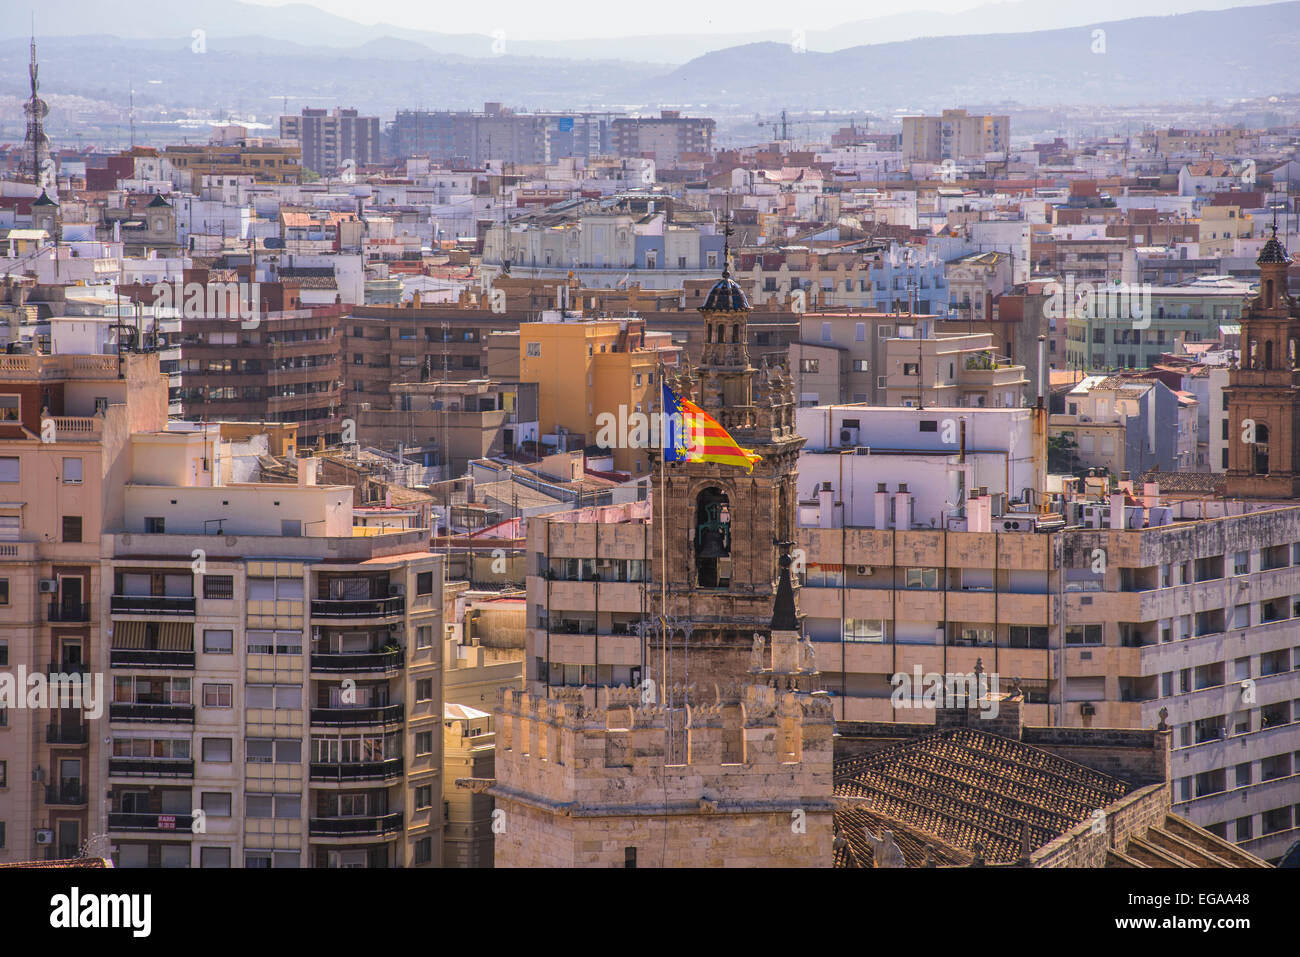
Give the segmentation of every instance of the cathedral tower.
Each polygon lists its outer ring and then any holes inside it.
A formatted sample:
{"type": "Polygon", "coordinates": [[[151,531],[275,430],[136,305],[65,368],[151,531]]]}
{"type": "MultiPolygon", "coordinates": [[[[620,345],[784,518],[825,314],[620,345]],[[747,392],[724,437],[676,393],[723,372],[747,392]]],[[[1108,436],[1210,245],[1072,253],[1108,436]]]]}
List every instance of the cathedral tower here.
{"type": "Polygon", "coordinates": [[[1300,338],[1300,308],[1287,292],[1287,272],[1291,262],[1273,227],[1273,235],[1263,247],[1257,261],[1260,268],[1259,292],[1243,312],[1241,323],[1241,357],[1238,367],[1232,369],[1225,393],[1229,415],[1229,465],[1227,473],[1227,491],[1230,496],[1248,498],[1300,498],[1300,369],[1297,362],[1297,343],[1300,338]]]}

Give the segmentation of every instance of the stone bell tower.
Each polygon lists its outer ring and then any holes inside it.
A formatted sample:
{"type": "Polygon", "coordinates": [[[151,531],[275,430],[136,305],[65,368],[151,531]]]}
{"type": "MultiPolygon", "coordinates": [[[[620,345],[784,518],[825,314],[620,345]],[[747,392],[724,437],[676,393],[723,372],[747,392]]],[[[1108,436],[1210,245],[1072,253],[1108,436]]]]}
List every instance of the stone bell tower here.
{"type": "Polygon", "coordinates": [[[688,626],[671,635],[666,653],[658,636],[649,643],[647,664],[655,680],[696,685],[707,699],[713,686],[735,682],[748,672],[753,634],[770,634],[772,609],[778,587],[780,543],[792,543],[795,525],[797,460],[805,439],[796,434],[794,422],[796,403],[792,378],[785,367],[755,368],[749,357],[747,324],[750,308],[742,289],[732,278],[724,258],[724,271],[699,310],[706,329],[701,364],[669,377],[668,384],[678,395],[692,400],[725,427],[739,445],[761,455],[751,474],[735,466],[710,463],[669,463],[665,469],[663,503],[655,502],[653,616],[661,614],[660,575],[667,575],[666,615],[688,626]]]}
{"type": "Polygon", "coordinates": [[[1291,262],[1273,227],[1273,237],[1265,244],[1257,261],[1260,268],[1259,294],[1250,301],[1241,318],[1241,358],[1238,366],[1230,370],[1229,385],[1225,390],[1229,415],[1229,467],[1227,473],[1227,489],[1229,496],[1249,498],[1300,498],[1300,366],[1296,349],[1300,336],[1300,306],[1287,293],[1287,273],[1291,262]]]}

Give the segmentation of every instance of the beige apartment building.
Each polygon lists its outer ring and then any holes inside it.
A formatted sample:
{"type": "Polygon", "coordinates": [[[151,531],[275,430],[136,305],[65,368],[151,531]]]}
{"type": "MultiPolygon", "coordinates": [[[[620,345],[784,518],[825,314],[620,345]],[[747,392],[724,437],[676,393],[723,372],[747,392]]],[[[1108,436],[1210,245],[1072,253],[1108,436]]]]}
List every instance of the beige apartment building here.
{"type": "Polygon", "coordinates": [[[884,404],[891,406],[994,408],[1017,408],[1022,405],[1028,383],[1023,365],[1016,364],[995,352],[993,333],[941,334],[932,337],[908,339],[896,338],[887,340],[885,362],[879,373],[884,385],[884,404]]]}
{"type": "Polygon", "coordinates": [[[1010,118],[1006,115],[968,115],[965,109],[947,109],[939,116],[915,116],[902,118],[902,149],[905,160],[914,161],[940,162],[946,159],[982,161],[988,153],[1003,153],[1010,148],[1010,118]]]}
{"type": "Polygon", "coordinates": [[[166,377],[160,374],[157,355],[103,356],[22,354],[0,356],[0,565],[0,672],[18,680],[20,675],[66,676],[74,682],[87,682],[95,702],[79,693],[62,701],[64,708],[0,707],[0,862],[77,857],[88,840],[102,831],[96,814],[104,784],[95,749],[105,722],[111,687],[97,665],[104,642],[100,546],[102,529],[121,519],[120,502],[110,491],[122,481],[128,437],[133,432],[164,427],[167,413],[166,377]]]}
{"type": "Polygon", "coordinates": [[[800,406],[856,402],[882,405],[887,403],[887,358],[889,341],[897,337],[909,340],[921,333],[923,325],[936,319],[934,315],[851,311],[846,313],[807,313],[799,317],[799,338],[788,346],[789,364],[800,406]]]}
{"type": "Polygon", "coordinates": [[[426,529],[354,532],[351,486],[316,486],[314,459],[299,459],[297,484],[231,481],[234,454],[216,425],[134,435],[121,521],[106,534],[101,596],[110,634],[97,663],[111,678],[113,692],[100,762],[107,795],[100,823],[119,867],[438,867],[442,853],[442,560],[428,552],[426,529]]]}

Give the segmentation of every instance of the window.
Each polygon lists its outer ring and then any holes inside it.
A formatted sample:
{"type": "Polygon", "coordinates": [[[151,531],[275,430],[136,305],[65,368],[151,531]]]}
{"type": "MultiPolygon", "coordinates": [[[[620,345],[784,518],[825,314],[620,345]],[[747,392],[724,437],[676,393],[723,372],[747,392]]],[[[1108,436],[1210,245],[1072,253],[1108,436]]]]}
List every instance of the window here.
{"type": "Polygon", "coordinates": [[[165,534],[165,517],[145,517],[144,522],[144,532],[147,534],[165,534]]]}
{"type": "Polygon", "coordinates": [[[885,625],[883,620],[877,619],[865,619],[845,618],[844,623],[844,640],[855,642],[883,642],[885,638],[885,625]]]}
{"type": "Polygon", "coordinates": [[[302,533],[302,524],[301,520],[281,519],[281,537],[300,537],[302,533]]]}
{"type": "Polygon", "coordinates": [[[232,738],[210,738],[204,737],[202,741],[202,761],[213,763],[232,763],[232,738]]]}
{"type": "Polygon", "coordinates": [[[205,708],[232,708],[233,685],[228,683],[204,683],[203,688],[203,702],[205,708]]]}
{"type": "Polygon", "coordinates": [[[419,732],[414,735],[415,753],[418,755],[431,754],[433,750],[433,732],[419,732]]]}
{"type": "Polygon", "coordinates": [[[416,580],[416,595],[429,595],[433,593],[433,573],[430,571],[418,573],[416,580]]]}
{"type": "Polygon", "coordinates": [[[430,863],[432,858],[432,843],[431,838],[425,837],[415,842],[413,850],[412,861],[413,865],[420,865],[430,863]]]}
{"type": "Polygon", "coordinates": [[[625,848],[625,863],[624,865],[626,869],[635,869],[637,866],[637,848],[633,846],[625,848]]]}
{"type": "Polygon", "coordinates": [[[852,365],[853,372],[869,372],[870,368],[869,360],[865,359],[854,359],[852,365]]]}
{"type": "Polygon", "coordinates": [[[62,541],[65,543],[78,543],[82,541],[82,520],[81,516],[64,516],[62,520],[62,541]]]}
{"type": "Polygon", "coordinates": [[[223,575],[203,575],[203,598],[208,599],[233,599],[233,576],[223,575]]]}
{"type": "Polygon", "coordinates": [[[10,604],[10,592],[9,579],[5,578],[0,578],[0,606],[4,606],[10,604]]]}
{"type": "Polygon", "coordinates": [[[205,629],[203,633],[203,653],[218,654],[231,654],[233,649],[233,632],[229,630],[213,630],[205,629]]]}
{"type": "Polygon", "coordinates": [[[83,479],[83,460],[79,457],[66,457],[62,459],[63,475],[63,484],[81,484],[83,479]]]}
{"type": "Polygon", "coordinates": [[[433,695],[433,683],[432,679],[418,679],[415,684],[415,695],[417,701],[427,701],[432,699],[433,695]]]}
{"type": "Polygon", "coordinates": [[[0,422],[16,422],[20,421],[20,396],[11,394],[9,395],[0,395],[0,422]]]}
{"type": "Polygon", "coordinates": [[[902,374],[905,376],[919,376],[919,363],[905,363],[903,365],[902,374]]]}
{"type": "Polygon", "coordinates": [[[905,573],[905,587],[911,589],[938,589],[938,568],[906,568],[905,573]]]}
{"type": "Polygon", "coordinates": [[[432,647],[433,641],[433,630],[431,626],[419,626],[416,630],[416,645],[417,649],[422,649],[432,647]]]}
{"type": "Polygon", "coordinates": [[[213,817],[230,817],[232,812],[232,795],[224,792],[202,792],[200,806],[206,816],[213,817]]]}
{"type": "Polygon", "coordinates": [[[1065,633],[1066,645],[1100,645],[1102,641],[1102,625],[1098,624],[1082,625],[1067,626],[1065,633]]]}
{"type": "Polygon", "coordinates": [[[424,785],[415,788],[414,793],[414,805],[417,810],[430,808],[432,805],[432,786],[428,785],[424,785]]]}
{"type": "Polygon", "coordinates": [[[7,761],[0,761],[0,787],[7,787],[7,761]]]}
{"type": "Polygon", "coordinates": [[[1250,569],[1250,553],[1247,551],[1236,551],[1234,558],[1234,575],[1241,575],[1248,574],[1250,569]]]}
{"type": "Polygon", "coordinates": [[[800,371],[803,373],[818,373],[820,364],[819,359],[814,358],[810,359],[806,358],[801,360],[800,365],[800,371]]]}
{"type": "Polygon", "coordinates": [[[539,358],[541,353],[541,342],[528,342],[526,345],[526,357],[533,358],[539,358]]]}

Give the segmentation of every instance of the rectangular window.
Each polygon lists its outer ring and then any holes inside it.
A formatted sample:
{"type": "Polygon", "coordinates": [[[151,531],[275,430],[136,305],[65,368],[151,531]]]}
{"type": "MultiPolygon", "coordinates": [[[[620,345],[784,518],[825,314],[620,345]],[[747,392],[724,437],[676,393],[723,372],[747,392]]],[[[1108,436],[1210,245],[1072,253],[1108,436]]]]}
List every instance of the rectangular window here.
{"type": "Polygon", "coordinates": [[[416,645],[417,649],[422,649],[432,647],[433,641],[433,630],[431,626],[419,626],[416,630],[416,645]]]}
{"type": "Polygon", "coordinates": [[[212,763],[232,763],[232,738],[210,738],[204,737],[202,741],[202,761],[212,763]]]}
{"type": "Polygon", "coordinates": [[[82,516],[64,516],[62,520],[62,541],[65,543],[78,543],[82,541],[82,516]]]}
{"type": "Polygon", "coordinates": [[[204,708],[232,708],[233,685],[228,683],[204,683],[203,688],[204,708]]]}
{"type": "Polygon", "coordinates": [[[165,534],[165,517],[145,517],[144,522],[144,532],[147,534],[165,534]]]}
{"type": "Polygon", "coordinates": [[[433,572],[422,572],[417,575],[416,590],[416,595],[429,595],[433,593],[433,572]]]}
{"type": "Polygon", "coordinates": [[[415,788],[414,795],[414,805],[417,810],[426,809],[432,806],[432,786],[424,785],[415,788]]]}
{"type": "Polygon", "coordinates": [[[213,817],[230,817],[232,812],[232,794],[223,792],[202,792],[201,797],[201,808],[206,816],[213,817]]]}
{"type": "Polygon", "coordinates": [[[415,684],[415,691],[416,701],[427,701],[432,699],[433,695],[433,683],[432,679],[418,679],[415,684]]]}
{"type": "Polygon", "coordinates": [[[0,395],[0,422],[16,422],[20,421],[20,396],[16,395],[8,394],[6,395],[0,395]]]}
{"type": "Polygon", "coordinates": [[[231,849],[227,847],[213,847],[209,846],[200,848],[200,868],[223,868],[227,869],[231,867],[231,849]]]}
{"type": "Polygon", "coordinates": [[[225,575],[203,575],[203,590],[205,599],[233,599],[233,576],[225,575]]]}
{"type": "Polygon", "coordinates": [[[229,630],[217,630],[205,629],[203,633],[203,652],[213,654],[231,654],[233,649],[233,632],[229,630]]]}
{"type": "Polygon", "coordinates": [[[417,732],[414,737],[415,753],[419,755],[431,754],[433,750],[433,736],[432,732],[417,732]]]}
{"type": "Polygon", "coordinates": [[[81,484],[83,479],[83,460],[79,457],[64,457],[62,461],[63,471],[63,480],[64,484],[81,484]]]}

